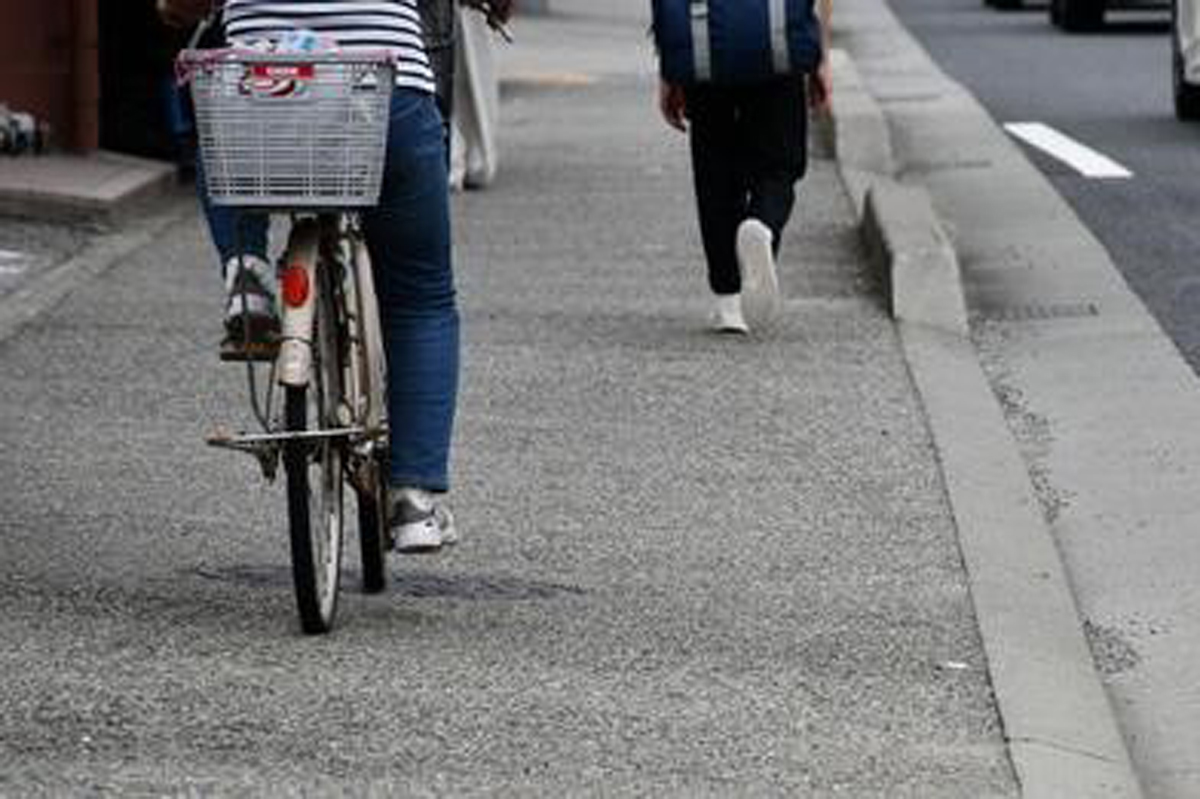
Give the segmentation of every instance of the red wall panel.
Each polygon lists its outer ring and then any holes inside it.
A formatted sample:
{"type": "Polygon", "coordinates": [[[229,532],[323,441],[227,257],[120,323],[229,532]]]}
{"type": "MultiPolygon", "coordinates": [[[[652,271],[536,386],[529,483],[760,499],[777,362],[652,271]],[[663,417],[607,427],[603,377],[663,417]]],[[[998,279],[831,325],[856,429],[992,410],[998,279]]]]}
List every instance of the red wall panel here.
{"type": "Polygon", "coordinates": [[[73,119],[73,103],[74,99],[72,18],[73,0],[0,0],[0,102],[50,121],[56,132],[61,133],[69,128],[73,119]]]}

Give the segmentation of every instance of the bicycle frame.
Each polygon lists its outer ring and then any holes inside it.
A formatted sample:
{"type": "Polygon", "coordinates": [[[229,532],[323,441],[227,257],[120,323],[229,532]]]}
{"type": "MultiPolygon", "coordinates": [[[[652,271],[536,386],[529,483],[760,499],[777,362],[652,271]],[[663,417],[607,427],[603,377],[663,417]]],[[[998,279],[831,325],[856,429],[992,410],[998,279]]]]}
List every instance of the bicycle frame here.
{"type": "Polygon", "coordinates": [[[281,344],[277,379],[282,385],[302,386],[308,383],[311,373],[311,342],[317,269],[320,262],[344,265],[340,283],[348,315],[347,328],[350,332],[348,362],[360,365],[348,375],[348,393],[357,417],[364,419],[368,428],[378,427],[382,419],[381,401],[383,370],[377,366],[382,362],[383,352],[373,274],[368,253],[359,235],[347,236],[356,223],[346,214],[324,214],[295,221],[280,276],[283,298],[283,340],[281,344]],[[329,252],[332,243],[338,252],[329,252]]]}
{"type": "Polygon", "coordinates": [[[274,478],[280,450],[285,441],[301,439],[344,438],[351,444],[352,463],[348,464],[351,480],[358,486],[371,486],[376,460],[371,455],[376,444],[386,441],[386,365],[372,265],[355,216],[346,212],[294,215],[291,233],[279,264],[282,307],[282,338],[279,354],[271,366],[271,383],[299,388],[309,385],[312,378],[315,307],[322,282],[318,277],[319,269],[336,269],[334,282],[343,344],[343,405],[337,411],[336,427],[318,432],[297,433],[274,430],[267,423],[263,432],[237,435],[219,434],[208,438],[213,446],[245,451],[258,457],[268,480],[274,478]]]}

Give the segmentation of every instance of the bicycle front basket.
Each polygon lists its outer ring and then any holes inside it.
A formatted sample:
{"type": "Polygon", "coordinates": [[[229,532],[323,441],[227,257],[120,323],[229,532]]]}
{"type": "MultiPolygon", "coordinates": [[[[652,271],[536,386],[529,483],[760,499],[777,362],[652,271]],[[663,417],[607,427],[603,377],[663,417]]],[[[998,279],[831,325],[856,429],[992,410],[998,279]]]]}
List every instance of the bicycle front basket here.
{"type": "Polygon", "coordinates": [[[255,53],[238,50],[187,52],[181,56],[181,68],[190,76],[199,148],[209,197],[214,204],[266,208],[334,208],[372,206],[378,201],[385,155],[394,66],[388,54],[255,53]]]}

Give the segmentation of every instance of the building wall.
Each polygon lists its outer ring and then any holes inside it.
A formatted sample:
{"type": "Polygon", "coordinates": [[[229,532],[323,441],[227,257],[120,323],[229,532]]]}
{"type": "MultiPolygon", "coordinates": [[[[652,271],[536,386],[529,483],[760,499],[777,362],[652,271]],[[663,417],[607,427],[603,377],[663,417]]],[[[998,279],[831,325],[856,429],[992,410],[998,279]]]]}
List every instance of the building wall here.
{"type": "Polygon", "coordinates": [[[54,146],[85,151],[99,147],[158,157],[172,157],[175,144],[166,121],[165,95],[171,84],[173,54],[181,44],[180,37],[158,23],[152,0],[0,0],[0,102],[14,109],[28,112],[51,125],[54,146]]]}
{"type": "Polygon", "coordinates": [[[50,122],[58,139],[73,132],[75,117],[75,96],[73,65],[75,54],[73,20],[74,0],[0,0],[0,102],[35,115],[50,122]]]}

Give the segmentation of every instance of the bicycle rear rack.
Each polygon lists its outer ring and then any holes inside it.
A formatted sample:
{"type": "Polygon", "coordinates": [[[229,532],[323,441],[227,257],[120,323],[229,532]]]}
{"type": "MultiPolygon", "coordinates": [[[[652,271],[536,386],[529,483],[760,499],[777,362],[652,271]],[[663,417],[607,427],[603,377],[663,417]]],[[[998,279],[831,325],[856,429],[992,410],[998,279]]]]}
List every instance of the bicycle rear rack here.
{"type": "Polygon", "coordinates": [[[283,445],[289,442],[312,442],[328,440],[358,440],[364,447],[356,454],[367,455],[378,440],[386,438],[388,428],[384,427],[373,432],[363,427],[357,426],[322,430],[261,433],[233,433],[219,429],[205,440],[208,445],[216,448],[242,452],[255,456],[265,477],[270,483],[277,477],[279,461],[283,445]]]}
{"type": "Polygon", "coordinates": [[[277,474],[280,455],[284,444],[291,441],[309,442],[325,440],[361,438],[367,434],[366,429],[361,427],[349,427],[323,430],[270,433],[246,433],[234,434],[220,430],[206,439],[208,445],[218,448],[242,452],[252,455],[257,459],[266,479],[273,482],[277,474]]]}

